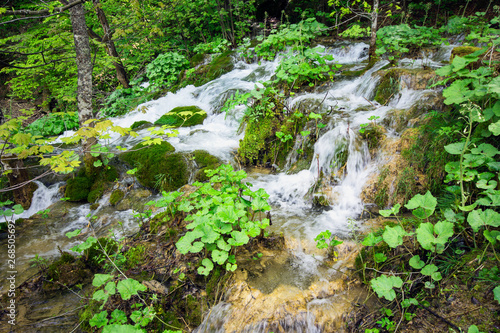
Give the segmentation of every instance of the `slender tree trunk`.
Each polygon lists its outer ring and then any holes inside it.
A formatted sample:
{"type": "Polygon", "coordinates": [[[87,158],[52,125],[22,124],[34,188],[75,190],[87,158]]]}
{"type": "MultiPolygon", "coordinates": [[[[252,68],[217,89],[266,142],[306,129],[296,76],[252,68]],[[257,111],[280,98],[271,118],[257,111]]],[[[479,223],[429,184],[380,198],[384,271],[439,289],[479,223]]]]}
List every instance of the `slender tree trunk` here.
{"type": "Polygon", "coordinates": [[[102,40],[106,45],[107,49],[107,53],[115,59],[113,63],[115,67],[116,71],[117,78],[124,88],[130,88],[129,80],[125,69],[121,61],[112,38],[112,32],[109,25],[108,21],[103,10],[102,11],[102,6],[99,0],[93,0],[93,2],[98,18],[103,29],[104,33],[102,40]]]}
{"type": "Polygon", "coordinates": [[[371,34],[369,50],[369,63],[373,62],[376,58],[376,53],[375,55],[376,47],[376,39],[378,19],[378,14],[379,0],[374,0],[372,15],[371,22],[371,34]]]}
{"type": "MultiPolygon", "coordinates": [[[[81,3],[69,9],[74,38],[76,56],[76,60],[78,76],[77,103],[80,126],[83,126],[86,121],[93,118],[92,105],[92,66],[90,45],[85,18],[84,6],[81,3]]],[[[93,163],[97,159],[90,154],[91,147],[97,142],[95,137],[86,139],[82,146],[84,153],[84,159],[86,174],[89,175],[93,174],[95,170],[93,163]]],[[[65,0],[60,0],[64,4],[65,0]]],[[[92,124],[87,125],[92,126],[92,124]]]]}

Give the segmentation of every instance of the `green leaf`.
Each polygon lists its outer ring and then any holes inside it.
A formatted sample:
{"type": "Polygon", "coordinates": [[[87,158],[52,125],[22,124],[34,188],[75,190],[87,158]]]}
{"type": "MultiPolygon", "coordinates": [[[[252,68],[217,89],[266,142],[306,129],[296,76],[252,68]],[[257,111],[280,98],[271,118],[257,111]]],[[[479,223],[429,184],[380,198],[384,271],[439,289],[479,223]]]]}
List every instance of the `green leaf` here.
{"type": "Polygon", "coordinates": [[[434,251],[441,254],[444,250],[444,246],[448,240],[453,234],[453,223],[449,222],[438,222],[435,226],[430,223],[421,223],[416,231],[417,239],[420,244],[424,249],[434,251]],[[436,232],[437,237],[433,236],[436,232]]]}
{"type": "Polygon", "coordinates": [[[378,297],[383,297],[390,301],[395,300],[396,294],[393,288],[401,288],[403,284],[401,278],[394,276],[389,277],[385,275],[382,275],[377,278],[371,280],[370,283],[373,290],[377,293],[378,297]]]}
{"type": "Polygon", "coordinates": [[[454,143],[444,146],[444,148],[449,154],[456,155],[461,155],[463,152],[465,146],[465,142],[458,142],[454,143]]]}
{"type": "Polygon", "coordinates": [[[401,206],[399,203],[395,205],[389,210],[379,210],[379,214],[385,217],[389,217],[391,215],[397,215],[399,212],[401,206]]]}
{"type": "Polygon", "coordinates": [[[203,266],[198,267],[198,273],[202,275],[208,276],[208,274],[212,271],[214,266],[211,260],[207,258],[205,258],[202,260],[202,264],[203,266]]]}
{"type": "Polygon", "coordinates": [[[237,230],[233,231],[232,230],[231,235],[233,237],[228,239],[228,243],[233,246],[240,246],[248,243],[249,242],[249,238],[246,233],[245,233],[241,231],[235,231],[237,230]]]}
{"type": "Polygon", "coordinates": [[[89,323],[91,327],[95,327],[100,328],[106,325],[107,325],[108,321],[107,316],[108,315],[107,311],[101,311],[100,313],[96,314],[90,319],[89,323]]]}
{"type": "Polygon", "coordinates": [[[14,210],[14,214],[18,215],[24,212],[24,208],[19,204],[17,204],[12,207],[14,210]]]}
{"type": "Polygon", "coordinates": [[[224,251],[214,250],[212,252],[212,257],[213,261],[219,264],[219,265],[223,265],[226,261],[228,257],[228,252],[224,251]]]}
{"type": "Polygon", "coordinates": [[[71,232],[67,232],[65,235],[70,239],[73,237],[74,237],[80,234],[81,230],[82,229],[77,229],[71,232]]]}
{"type": "Polygon", "coordinates": [[[131,298],[133,295],[137,295],[139,291],[146,291],[147,287],[143,285],[139,282],[136,280],[128,278],[129,279],[119,281],[117,285],[117,289],[119,292],[123,300],[127,300],[131,298]]]}
{"type": "Polygon", "coordinates": [[[493,291],[494,297],[494,298],[500,305],[500,285],[496,287],[495,287],[493,291]]]}
{"type": "Polygon", "coordinates": [[[453,68],[453,72],[456,72],[464,68],[468,65],[468,62],[463,58],[459,56],[455,56],[453,59],[452,64],[451,64],[453,68]]]}
{"type": "Polygon", "coordinates": [[[432,215],[434,211],[437,204],[437,200],[428,190],[425,195],[417,194],[404,206],[408,209],[414,209],[413,215],[421,219],[425,219],[432,215]]]}
{"type": "Polygon", "coordinates": [[[499,136],[500,134],[500,119],[498,122],[492,123],[488,126],[488,130],[492,132],[494,134],[492,135],[499,136]]]}
{"type": "Polygon", "coordinates": [[[422,274],[427,276],[431,276],[434,273],[438,271],[438,269],[436,265],[432,264],[429,264],[422,268],[421,273],[422,274]]]}
{"type": "Polygon", "coordinates": [[[484,237],[493,245],[495,245],[497,241],[497,238],[500,237],[500,231],[496,230],[491,230],[493,231],[488,230],[484,230],[483,233],[484,237]]]}
{"type": "Polygon", "coordinates": [[[111,317],[110,324],[125,324],[127,321],[128,320],[126,315],[125,312],[119,309],[115,309],[111,314],[111,317]]]}
{"type": "Polygon", "coordinates": [[[385,254],[381,253],[375,253],[374,258],[375,262],[378,263],[385,262],[387,260],[387,256],[385,254]]]}
{"type": "Polygon", "coordinates": [[[442,278],[442,276],[440,272],[436,272],[432,274],[431,273],[431,278],[435,281],[440,281],[442,278]]]}
{"type": "Polygon", "coordinates": [[[420,269],[425,266],[425,262],[421,260],[420,259],[419,255],[414,255],[409,261],[410,266],[416,269],[420,269]]]}
{"type": "Polygon", "coordinates": [[[94,286],[98,288],[99,287],[100,287],[113,278],[113,275],[105,274],[95,274],[94,277],[92,284],[94,286]]]}
{"type": "Polygon", "coordinates": [[[375,236],[375,234],[373,233],[369,233],[364,239],[362,242],[362,245],[367,246],[373,246],[377,244],[383,240],[381,236],[375,236]]]}
{"type": "Polygon", "coordinates": [[[475,233],[478,231],[480,227],[485,226],[489,226],[496,227],[500,226],[500,214],[491,209],[484,210],[486,211],[480,210],[475,210],[470,213],[467,218],[468,223],[470,224],[475,233]]]}
{"type": "Polygon", "coordinates": [[[403,237],[408,235],[408,233],[400,226],[396,226],[394,227],[386,227],[384,232],[382,236],[384,240],[391,248],[395,248],[398,246],[403,244],[403,237]]]}
{"type": "Polygon", "coordinates": [[[93,167],[99,167],[103,165],[103,164],[101,160],[96,160],[98,161],[94,161],[93,165],[95,166],[93,167]]]}

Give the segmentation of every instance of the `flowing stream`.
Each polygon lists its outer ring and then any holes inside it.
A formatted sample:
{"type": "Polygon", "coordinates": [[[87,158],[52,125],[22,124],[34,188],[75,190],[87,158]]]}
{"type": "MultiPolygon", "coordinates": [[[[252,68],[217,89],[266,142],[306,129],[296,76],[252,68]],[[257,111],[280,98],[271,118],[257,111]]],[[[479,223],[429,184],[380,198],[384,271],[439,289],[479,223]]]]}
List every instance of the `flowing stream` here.
{"type": "MultiPolygon", "coordinates": [[[[286,260],[269,259],[260,275],[248,278],[249,289],[260,295],[246,307],[247,319],[236,313],[243,308],[235,302],[222,302],[211,309],[210,314],[196,332],[229,332],[234,324],[240,332],[266,332],[271,328],[279,331],[279,326],[287,332],[319,332],[328,331],[323,324],[333,318],[339,320],[358,294],[345,288],[345,261],[350,260],[349,251],[355,247],[349,240],[364,229],[361,216],[364,206],[360,194],[368,178],[376,172],[384,160],[372,157],[365,142],[359,136],[359,125],[370,122],[369,117],[376,116],[381,121],[391,109],[408,109],[423,97],[426,91],[405,88],[384,107],[373,100],[378,81],[377,71],[387,65],[388,61],[381,61],[361,76],[350,78],[341,77],[336,81],[313,92],[298,94],[288,101],[292,107],[313,101],[320,102],[320,113],[329,114],[327,127],[314,145],[314,157],[309,167],[297,173],[290,173],[288,169],[300,158],[295,151],[289,155],[286,168],[277,173],[264,172],[258,169],[249,171],[249,179],[254,189],[263,188],[269,193],[273,210],[271,231],[284,234],[286,241],[286,260]],[[325,265],[325,253],[316,251],[314,237],[328,229],[337,237],[345,241],[338,261],[331,265],[325,265]],[[312,209],[310,192],[321,173],[336,181],[327,186],[324,194],[332,204],[326,210],[312,209]],[[300,296],[302,306],[294,311],[288,304],[300,296]],[[343,169],[336,162],[340,154],[347,154],[347,161],[343,169]],[[252,308],[271,307],[266,314],[252,308]]],[[[237,134],[245,108],[239,107],[227,113],[219,113],[220,108],[226,98],[236,90],[249,91],[260,81],[270,80],[279,62],[278,60],[249,64],[236,60],[234,70],[198,88],[190,86],[145,104],[125,116],[112,119],[115,125],[127,127],[140,120],[154,121],[174,107],[195,105],[208,112],[208,117],[202,125],[179,129],[179,136],[168,140],[179,151],[205,150],[229,163],[233,163],[233,156],[244,134],[237,134]]],[[[79,242],[65,238],[64,234],[77,228],[86,230],[90,205],[65,205],[63,211],[54,213],[55,219],[33,228],[26,228],[18,239],[17,254],[18,284],[36,270],[29,267],[29,261],[37,255],[41,257],[54,256],[60,249],[67,250],[79,242]]],[[[109,197],[104,196],[96,216],[101,235],[111,228],[118,235],[137,231],[137,224],[132,217],[132,211],[116,212],[108,205],[109,197]]],[[[368,44],[358,43],[325,48],[339,63],[350,66],[352,70],[362,69],[366,64],[368,44]]],[[[31,208],[20,217],[26,218],[60,200],[59,184],[47,187],[40,183],[31,208]]],[[[438,68],[449,55],[450,48],[415,61],[405,60],[399,64],[403,67],[429,66],[438,68]]],[[[1,277],[5,282],[7,250],[0,253],[1,277]]],[[[131,148],[139,140],[114,138],[115,144],[131,148]]],[[[395,132],[388,129],[387,136],[398,136],[395,132]]],[[[140,136],[147,136],[148,131],[139,132],[140,136]]]]}

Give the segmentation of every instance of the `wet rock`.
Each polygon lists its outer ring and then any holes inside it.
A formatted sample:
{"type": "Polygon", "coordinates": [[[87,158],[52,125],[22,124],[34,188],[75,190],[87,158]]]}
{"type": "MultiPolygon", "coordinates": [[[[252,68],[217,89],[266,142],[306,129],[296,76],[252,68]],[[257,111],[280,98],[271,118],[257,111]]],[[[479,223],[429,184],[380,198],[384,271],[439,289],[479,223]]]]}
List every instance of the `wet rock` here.
{"type": "Polygon", "coordinates": [[[168,112],[157,120],[154,124],[160,126],[165,125],[177,127],[189,127],[201,124],[203,123],[207,116],[207,113],[200,108],[196,106],[183,106],[181,107],[177,107],[168,112]]]}
{"type": "Polygon", "coordinates": [[[116,204],[116,210],[121,211],[130,210],[128,209],[133,209],[137,211],[142,211],[144,208],[144,201],[152,195],[151,191],[143,189],[136,189],[138,190],[133,190],[128,193],[123,199],[116,204]]]}

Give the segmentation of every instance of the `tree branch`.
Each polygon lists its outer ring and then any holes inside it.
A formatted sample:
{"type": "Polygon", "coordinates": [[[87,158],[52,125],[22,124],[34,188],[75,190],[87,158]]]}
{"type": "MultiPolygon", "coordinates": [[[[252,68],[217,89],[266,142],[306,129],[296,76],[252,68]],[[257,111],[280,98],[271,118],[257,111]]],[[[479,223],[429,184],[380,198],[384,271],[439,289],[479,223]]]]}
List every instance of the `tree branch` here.
{"type": "Polygon", "coordinates": [[[58,7],[54,8],[52,12],[51,11],[47,9],[43,10],[6,10],[4,13],[0,14],[0,16],[12,15],[27,16],[34,16],[45,15],[55,13],[61,13],[75,6],[84,2],[84,0],[77,0],[75,1],[67,4],[61,7],[58,7]]]}

